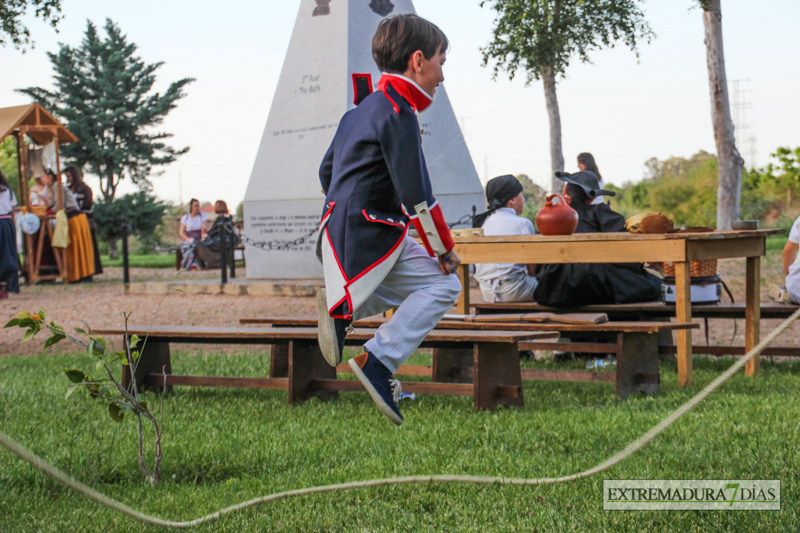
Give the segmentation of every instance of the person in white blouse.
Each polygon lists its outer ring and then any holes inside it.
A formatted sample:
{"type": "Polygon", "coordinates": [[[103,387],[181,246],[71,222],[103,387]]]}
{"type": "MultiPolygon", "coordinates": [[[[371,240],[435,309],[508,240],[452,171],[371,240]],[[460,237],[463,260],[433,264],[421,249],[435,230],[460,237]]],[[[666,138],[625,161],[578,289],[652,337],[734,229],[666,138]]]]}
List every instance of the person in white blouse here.
{"type": "Polygon", "coordinates": [[[182,268],[195,269],[199,267],[198,260],[196,256],[196,244],[206,238],[206,230],[205,223],[208,219],[205,213],[200,210],[200,204],[198,200],[194,198],[190,200],[190,209],[189,213],[183,215],[180,220],[179,234],[184,243],[181,247],[183,258],[181,264],[182,268]]]}
{"type": "Polygon", "coordinates": [[[34,178],[35,185],[29,189],[29,203],[31,207],[40,206],[46,206],[47,200],[48,189],[43,183],[42,176],[35,176],[34,178]]]}
{"type": "MultiPolygon", "coordinates": [[[[486,236],[526,235],[536,234],[533,223],[528,219],[521,216],[525,203],[522,184],[512,175],[505,175],[494,178],[487,183],[486,192],[488,211],[476,217],[476,225],[482,227],[486,236]]],[[[489,302],[511,302],[532,301],[537,282],[535,275],[535,264],[491,264],[483,263],[476,265],[475,278],[478,282],[484,299],[489,302]]]]}
{"type": "Polygon", "coordinates": [[[800,248],[800,217],[798,217],[793,224],[786,244],[782,254],[784,270],[786,277],[785,281],[786,285],[786,289],[793,302],[800,304],[800,256],[797,255],[800,248]]]}

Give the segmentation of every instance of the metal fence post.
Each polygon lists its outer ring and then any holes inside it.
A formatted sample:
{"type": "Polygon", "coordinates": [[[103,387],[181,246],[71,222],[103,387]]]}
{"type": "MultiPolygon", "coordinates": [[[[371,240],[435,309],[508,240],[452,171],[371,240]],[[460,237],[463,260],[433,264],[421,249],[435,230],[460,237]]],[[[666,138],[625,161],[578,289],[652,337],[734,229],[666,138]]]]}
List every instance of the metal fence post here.
{"type": "Polygon", "coordinates": [[[224,225],[220,225],[219,230],[218,237],[219,235],[221,270],[221,283],[226,285],[227,281],[227,249],[226,245],[227,237],[224,227],[224,225]]]}
{"type": "Polygon", "coordinates": [[[122,216],[121,235],[122,244],[123,266],[123,283],[127,287],[130,282],[129,267],[128,237],[128,225],[126,217],[122,216]]]}
{"type": "Polygon", "coordinates": [[[230,261],[230,277],[234,280],[236,276],[235,267],[235,236],[233,230],[234,226],[232,220],[229,226],[231,230],[228,234],[230,241],[230,255],[229,253],[230,261]]]}

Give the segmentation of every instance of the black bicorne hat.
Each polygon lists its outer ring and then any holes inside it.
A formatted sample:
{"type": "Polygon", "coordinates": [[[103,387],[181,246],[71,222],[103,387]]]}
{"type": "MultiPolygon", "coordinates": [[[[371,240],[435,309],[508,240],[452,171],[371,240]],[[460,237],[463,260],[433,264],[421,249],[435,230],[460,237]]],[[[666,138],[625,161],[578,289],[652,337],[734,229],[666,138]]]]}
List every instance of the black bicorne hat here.
{"type": "Polygon", "coordinates": [[[562,172],[555,172],[556,177],[563,181],[576,185],[582,188],[590,198],[594,199],[598,196],[615,196],[616,192],[608,190],[601,189],[599,183],[599,179],[595,173],[590,171],[585,170],[573,174],[562,172]]]}

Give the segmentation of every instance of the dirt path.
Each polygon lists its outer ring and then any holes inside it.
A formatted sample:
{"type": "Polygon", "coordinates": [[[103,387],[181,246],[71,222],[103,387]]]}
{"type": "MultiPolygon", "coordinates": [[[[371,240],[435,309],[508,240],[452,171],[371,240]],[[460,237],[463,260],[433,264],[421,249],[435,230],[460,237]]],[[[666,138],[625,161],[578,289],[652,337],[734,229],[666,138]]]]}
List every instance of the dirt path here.
{"type": "MultiPolygon", "coordinates": [[[[154,321],[161,324],[186,325],[230,326],[238,323],[239,318],[267,315],[276,316],[315,317],[315,303],[313,297],[299,298],[214,295],[191,295],[173,291],[166,297],[150,295],[127,295],[123,293],[121,283],[122,273],[120,268],[107,268],[95,283],[67,285],[55,284],[42,284],[30,287],[23,286],[21,292],[0,303],[0,323],[4,323],[21,311],[46,310],[48,319],[68,328],[80,326],[83,319],[92,327],[123,325],[121,313],[132,312],[131,322],[140,324],[154,321]]],[[[12,354],[36,354],[41,352],[43,339],[21,343],[21,329],[0,329],[0,357],[12,354]]],[[[738,320],[736,326],[730,320],[711,320],[709,334],[711,344],[729,344],[732,337],[735,344],[744,344],[744,321],[738,320]]],[[[719,273],[727,281],[736,301],[744,301],[744,260],[729,260],[719,262],[719,273]]],[[[765,259],[762,263],[762,301],[767,301],[766,288],[769,283],[782,282],[780,257],[765,259]]],[[[132,281],[171,280],[176,271],[168,269],[131,269],[132,281]]],[[[800,327],[796,327],[775,344],[779,346],[800,346],[800,327]]],[[[218,272],[192,272],[181,275],[182,279],[217,279],[218,272]]],[[[53,353],[80,351],[80,348],[65,341],[47,350],[53,353]]],[[[762,325],[762,336],[779,324],[777,320],[763,320],[762,325]]],[[[471,296],[476,301],[481,299],[480,293],[473,288],[471,296]]],[[[703,334],[701,330],[696,341],[702,343],[703,334]]],[[[208,346],[199,349],[220,349],[208,346]]],[[[245,276],[241,269],[237,274],[245,276]]]]}

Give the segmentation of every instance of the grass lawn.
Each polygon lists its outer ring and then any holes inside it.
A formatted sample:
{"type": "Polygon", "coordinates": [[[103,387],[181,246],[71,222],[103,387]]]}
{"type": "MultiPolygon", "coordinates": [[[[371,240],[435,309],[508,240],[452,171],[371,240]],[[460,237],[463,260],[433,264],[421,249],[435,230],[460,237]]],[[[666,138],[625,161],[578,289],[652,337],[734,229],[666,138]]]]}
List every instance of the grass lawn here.
{"type": "MultiPolygon", "coordinates": [[[[152,268],[175,268],[175,254],[131,255],[129,257],[129,267],[152,268]]],[[[112,259],[107,255],[101,255],[101,261],[104,266],[115,267],[122,267],[122,256],[118,259],[112,259]]]]}
{"type": "MultiPolygon", "coordinates": [[[[96,489],[142,511],[165,519],[187,520],[251,498],[289,489],[396,476],[442,474],[523,477],[563,476],[592,467],[628,444],[680,405],[731,364],[731,360],[695,359],[695,385],[687,391],[677,388],[675,364],[662,364],[662,391],[657,397],[614,400],[612,384],[525,382],[525,408],[474,413],[468,397],[423,396],[401,404],[407,421],[400,429],[383,419],[365,393],[341,393],[338,400],[288,407],[285,392],[196,388],[177,388],[166,400],[162,480],[154,488],[144,483],[135,456],[135,422],[114,425],[98,404],[79,393],[64,401],[67,383],[61,369],[73,367],[89,369],[94,365],[86,356],[49,356],[0,358],[0,428],[19,442],[96,489]]],[[[196,529],[200,531],[743,531],[790,531],[800,522],[798,485],[800,426],[800,362],[762,363],[762,372],[755,380],[740,374],[633,457],[595,477],[557,485],[526,487],[431,484],[352,490],[268,503],[196,529]],[[781,479],[782,510],[750,512],[694,511],[602,511],[602,479],[781,479]]],[[[152,530],[75,494],[0,448],[0,531],[131,531],[152,530]]],[[[222,356],[175,352],[172,365],[177,373],[265,376],[269,358],[261,352],[222,356]]],[[[430,358],[416,354],[414,364],[430,358]]],[[[545,368],[553,363],[525,363],[545,368]]],[[[151,394],[150,405],[159,404],[151,394]]]]}

